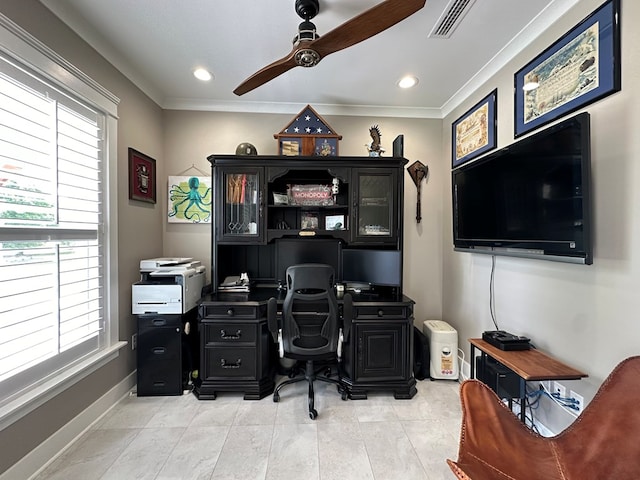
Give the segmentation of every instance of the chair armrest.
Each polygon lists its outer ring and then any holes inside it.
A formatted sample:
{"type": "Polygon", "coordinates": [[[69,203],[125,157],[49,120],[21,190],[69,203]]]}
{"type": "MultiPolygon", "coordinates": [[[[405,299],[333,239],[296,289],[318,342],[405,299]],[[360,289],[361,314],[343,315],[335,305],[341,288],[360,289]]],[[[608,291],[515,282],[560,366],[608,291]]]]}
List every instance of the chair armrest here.
{"type": "Polygon", "coordinates": [[[268,329],[272,336],[274,342],[278,342],[278,330],[277,307],[277,302],[276,298],[272,297],[268,300],[267,307],[267,323],[268,329]]]}
{"type": "Polygon", "coordinates": [[[522,423],[489,387],[477,380],[468,380],[462,383],[460,390],[463,417],[458,457],[457,462],[448,463],[458,478],[488,479],[549,480],[562,478],[552,443],[553,439],[543,437],[531,430],[522,423]]]}
{"type": "Polygon", "coordinates": [[[353,316],[353,306],[352,295],[349,293],[345,293],[343,297],[343,312],[342,316],[343,334],[344,342],[347,342],[351,329],[352,322],[353,316]]]}

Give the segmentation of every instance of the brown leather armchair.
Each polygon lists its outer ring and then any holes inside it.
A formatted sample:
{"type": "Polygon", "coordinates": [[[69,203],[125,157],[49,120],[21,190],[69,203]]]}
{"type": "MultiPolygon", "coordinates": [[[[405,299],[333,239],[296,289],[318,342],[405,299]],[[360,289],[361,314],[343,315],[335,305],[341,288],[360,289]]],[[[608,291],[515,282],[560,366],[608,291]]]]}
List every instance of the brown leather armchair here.
{"type": "Polygon", "coordinates": [[[468,380],[463,383],[460,390],[463,415],[458,457],[457,461],[446,460],[457,478],[465,480],[614,480],[640,478],[640,355],[623,360],[603,383],[593,399],[574,422],[561,433],[553,437],[544,437],[527,428],[501,401],[487,386],[476,380],[468,380]]]}

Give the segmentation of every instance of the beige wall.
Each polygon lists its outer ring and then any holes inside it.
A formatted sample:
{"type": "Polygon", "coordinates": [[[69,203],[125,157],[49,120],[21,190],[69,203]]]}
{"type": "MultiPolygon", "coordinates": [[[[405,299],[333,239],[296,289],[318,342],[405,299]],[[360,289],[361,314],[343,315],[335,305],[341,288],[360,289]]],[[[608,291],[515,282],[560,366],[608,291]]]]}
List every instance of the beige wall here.
{"type": "MultiPolygon", "coordinates": [[[[156,159],[159,178],[164,175],[162,110],[129,81],[63,24],[36,0],[3,0],[0,6],[1,12],[120,98],[118,130],[117,162],[118,176],[118,209],[117,214],[119,238],[118,278],[119,282],[119,327],[121,340],[129,340],[135,329],[135,323],[131,314],[131,284],[139,279],[138,260],[143,257],[162,256],[162,209],[159,204],[152,205],[128,200],[128,147],[133,147],[156,159]]],[[[45,404],[27,416],[0,432],[0,474],[123,380],[135,370],[135,356],[129,347],[125,347],[117,358],[74,386],[45,404]]]]}
{"type": "MultiPolygon", "coordinates": [[[[499,328],[532,338],[537,347],[588,373],[589,379],[565,383],[587,399],[617,363],[625,357],[640,353],[640,330],[638,313],[640,309],[640,257],[638,253],[640,229],[640,189],[636,188],[640,181],[640,137],[635,128],[640,120],[640,93],[635,87],[640,77],[640,34],[635,26],[640,19],[640,3],[627,0],[622,2],[622,90],[582,109],[591,113],[594,261],[592,266],[574,265],[538,260],[497,257],[495,275],[495,306],[499,328]]],[[[489,291],[491,256],[454,252],[452,248],[450,179],[443,177],[443,305],[444,319],[459,330],[461,347],[468,353],[467,338],[480,336],[483,330],[494,329],[489,310],[489,291]]],[[[498,147],[513,143],[513,74],[601,4],[601,0],[583,0],[444,120],[444,124],[448,125],[493,89],[498,87],[498,147]]],[[[450,130],[446,127],[443,131],[443,155],[440,162],[449,163],[450,130]]]]}
{"type": "MultiPolygon", "coordinates": [[[[441,318],[441,232],[442,178],[446,172],[438,160],[441,156],[441,120],[333,116],[323,115],[321,107],[313,107],[333,129],[343,137],[339,144],[340,155],[367,155],[365,144],[371,141],[367,130],[376,123],[382,131],[382,145],[390,154],[393,140],[401,133],[405,139],[405,157],[411,162],[418,160],[430,167],[430,176],[422,184],[422,220],[419,225],[415,222],[417,194],[415,186],[409,175],[405,172],[405,215],[404,244],[405,248],[404,275],[405,293],[416,301],[415,316],[420,323],[426,318],[441,318]]],[[[168,167],[166,175],[177,175],[195,165],[198,169],[208,171],[210,167],[206,157],[213,153],[232,154],[240,142],[248,141],[255,145],[259,154],[277,154],[277,141],[272,137],[290,123],[294,115],[165,111],[165,155],[168,167]]],[[[210,225],[199,225],[166,223],[167,177],[158,182],[163,190],[164,226],[164,254],[168,256],[192,256],[207,266],[209,279],[211,262],[210,239],[210,225]]],[[[300,111],[306,106],[300,104],[300,111]]]]}

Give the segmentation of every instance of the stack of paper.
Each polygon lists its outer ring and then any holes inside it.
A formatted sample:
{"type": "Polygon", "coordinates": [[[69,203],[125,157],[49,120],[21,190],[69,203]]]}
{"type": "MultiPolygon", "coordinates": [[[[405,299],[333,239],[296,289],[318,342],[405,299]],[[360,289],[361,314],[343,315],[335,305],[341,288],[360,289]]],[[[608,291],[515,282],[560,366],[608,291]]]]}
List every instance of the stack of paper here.
{"type": "Polygon", "coordinates": [[[228,276],[219,286],[217,291],[226,292],[249,292],[250,290],[249,280],[240,276],[228,276]]]}

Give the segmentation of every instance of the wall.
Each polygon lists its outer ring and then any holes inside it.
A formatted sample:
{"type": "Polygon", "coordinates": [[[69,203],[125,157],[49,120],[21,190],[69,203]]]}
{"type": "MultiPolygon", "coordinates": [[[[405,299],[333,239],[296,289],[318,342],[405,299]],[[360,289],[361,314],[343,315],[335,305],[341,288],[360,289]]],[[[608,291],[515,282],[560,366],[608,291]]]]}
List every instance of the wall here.
{"type": "MultiPolygon", "coordinates": [[[[162,211],[160,204],[152,205],[128,200],[128,164],[127,147],[132,146],[156,159],[159,178],[163,178],[165,169],[162,146],[162,110],[36,0],[3,0],[0,7],[1,12],[120,98],[118,132],[117,162],[118,174],[118,208],[119,256],[118,260],[119,298],[119,327],[121,339],[129,341],[136,325],[131,314],[131,284],[139,279],[138,263],[140,258],[162,255],[162,211]]],[[[49,401],[27,416],[0,432],[0,474],[125,379],[135,370],[135,357],[129,347],[120,351],[119,357],[63,393],[49,401]]]]}
{"type": "MultiPolygon", "coordinates": [[[[627,0],[621,5],[622,43],[622,90],[582,109],[591,113],[594,261],[592,266],[566,264],[540,260],[497,257],[495,275],[495,307],[499,328],[530,337],[539,348],[589,374],[589,379],[564,383],[590,399],[594,391],[617,363],[626,357],[639,353],[640,337],[637,313],[640,309],[640,256],[637,251],[640,229],[639,200],[640,190],[635,187],[640,180],[638,157],[640,138],[636,131],[640,116],[637,107],[640,102],[640,92],[635,88],[640,76],[640,35],[634,25],[640,18],[640,4],[627,0]]],[[[487,255],[453,252],[450,186],[450,178],[442,178],[443,188],[443,317],[459,331],[460,345],[468,354],[467,338],[481,336],[482,331],[494,328],[489,311],[489,287],[492,257],[487,255]]],[[[513,143],[513,74],[598,7],[602,0],[583,0],[449,115],[444,119],[442,163],[450,163],[450,124],[494,88],[498,88],[498,147],[513,143]]],[[[550,415],[548,427],[557,431],[571,421],[571,417],[550,415]]]]}
{"type": "MultiPolygon", "coordinates": [[[[440,143],[441,133],[441,120],[357,117],[323,115],[322,106],[312,105],[328,124],[343,137],[339,144],[339,154],[362,156],[367,154],[365,144],[371,142],[368,131],[371,125],[378,124],[382,134],[382,145],[390,156],[393,140],[402,133],[406,142],[404,153],[410,164],[417,159],[430,167],[430,176],[422,184],[422,222],[416,223],[416,186],[405,171],[404,281],[405,293],[416,301],[415,313],[416,323],[421,324],[425,318],[441,318],[441,252],[442,178],[445,171],[438,159],[442,156],[440,143]]],[[[295,115],[198,112],[186,111],[164,111],[165,136],[164,147],[168,167],[165,175],[177,175],[193,166],[200,170],[209,171],[210,165],[206,157],[213,153],[233,154],[238,144],[245,141],[254,144],[259,154],[277,154],[277,142],[272,136],[289,124],[295,115]]],[[[211,262],[210,239],[210,225],[169,224],[166,220],[167,177],[158,182],[163,192],[165,209],[164,254],[168,256],[189,256],[199,260],[207,267],[209,280],[211,262]]],[[[300,104],[300,111],[306,106],[300,104]]]]}

